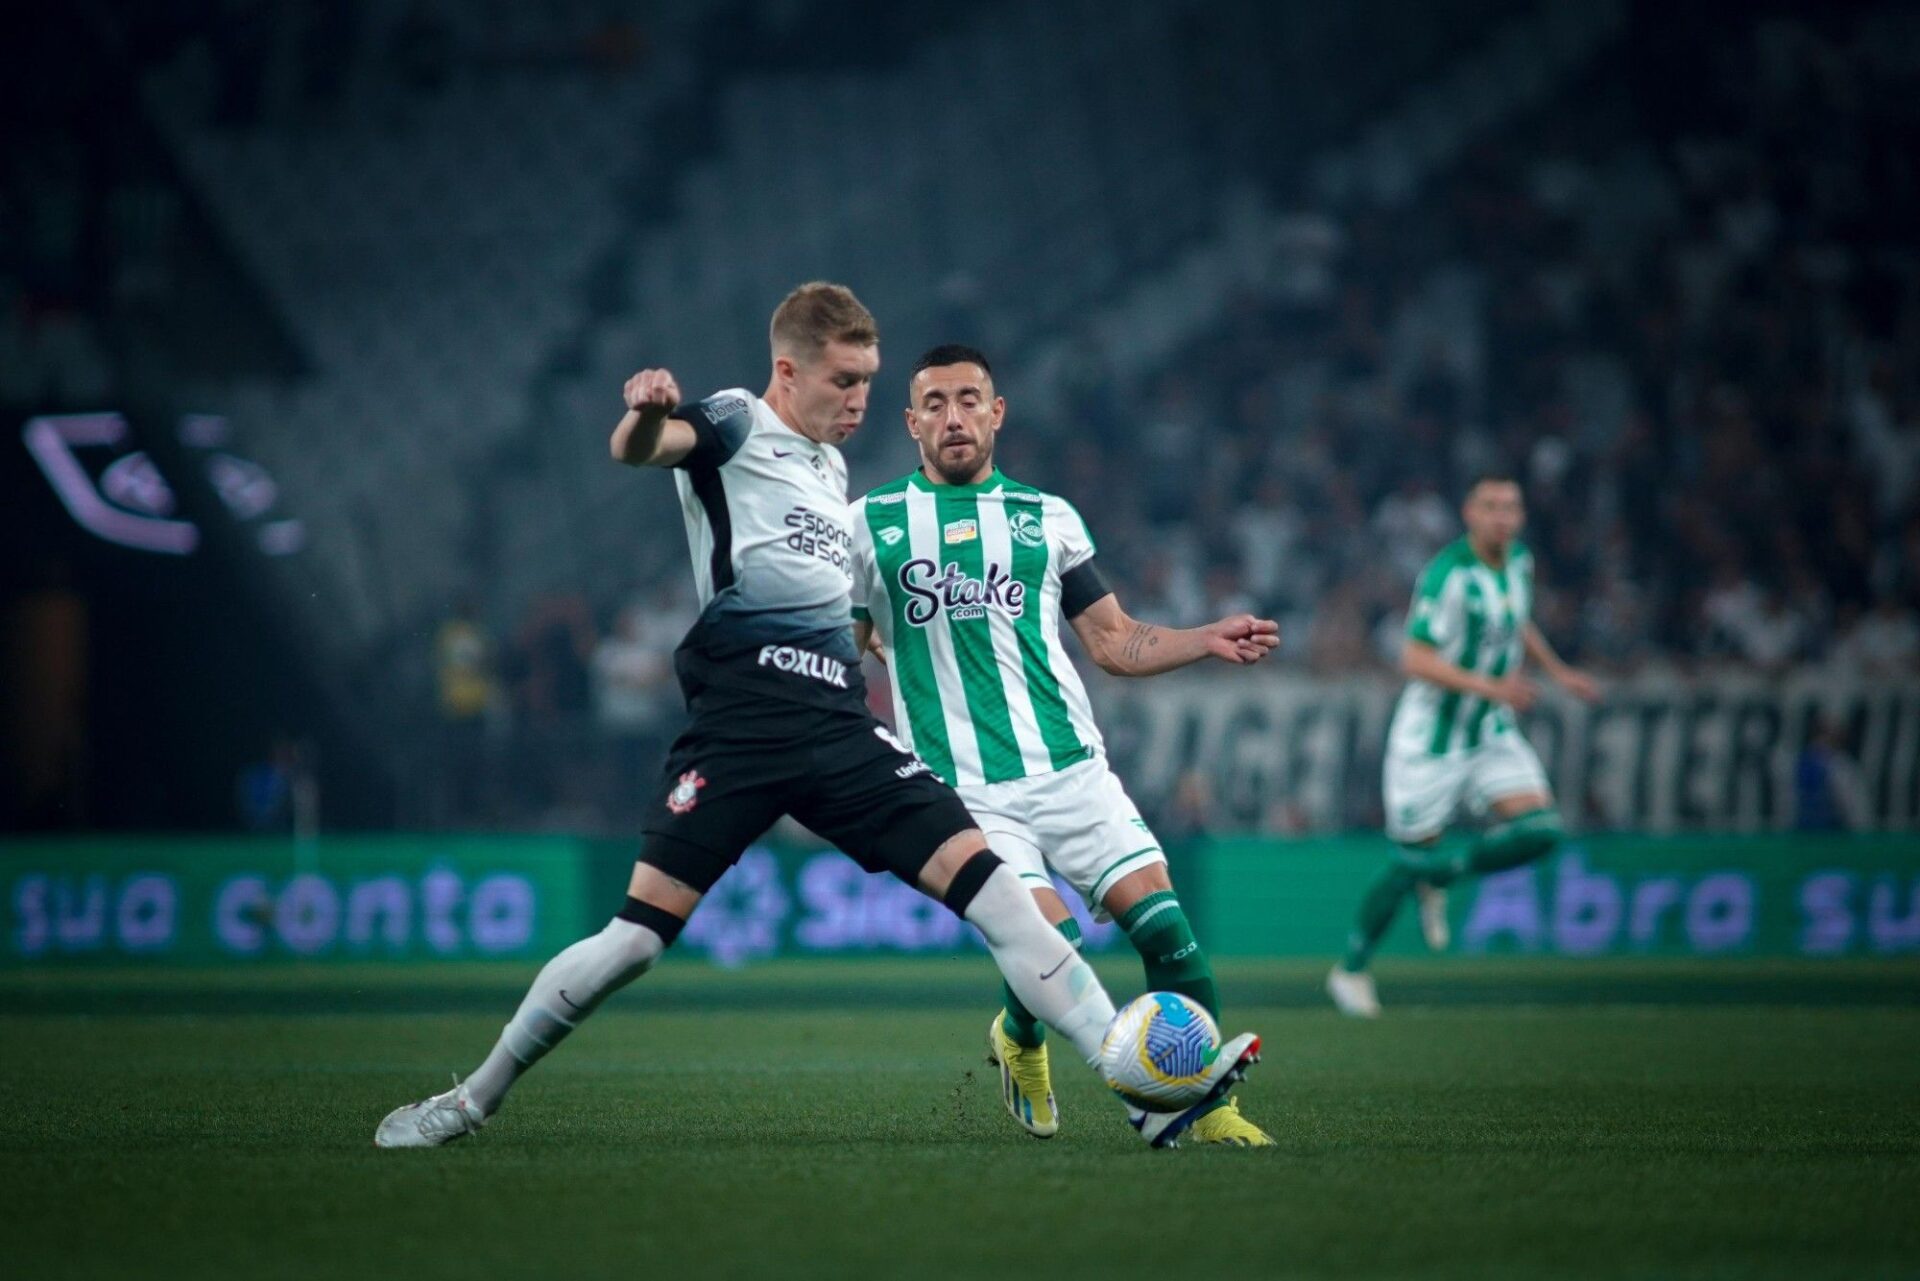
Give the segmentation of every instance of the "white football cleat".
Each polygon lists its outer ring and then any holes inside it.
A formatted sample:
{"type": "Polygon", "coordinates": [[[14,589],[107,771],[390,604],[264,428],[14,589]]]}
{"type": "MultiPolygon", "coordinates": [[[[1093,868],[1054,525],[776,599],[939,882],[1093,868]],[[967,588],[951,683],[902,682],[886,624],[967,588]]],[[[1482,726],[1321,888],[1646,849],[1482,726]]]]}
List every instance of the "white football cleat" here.
{"type": "Polygon", "coordinates": [[[1351,972],[1337,964],[1329,973],[1326,982],[1326,989],[1341,1013],[1351,1017],[1372,1019],[1380,1017],[1381,1009],[1372,976],[1366,972],[1351,972]]]}
{"type": "Polygon", "coordinates": [[[1446,952],[1450,943],[1450,928],[1447,916],[1447,890],[1425,881],[1415,882],[1415,892],[1418,902],[1421,930],[1428,947],[1435,952],[1446,952]]]}
{"type": "Polygon", "coordinates": [[[1150,1112],[1128,1104],[1129,1122],[1155,1148],[1177,1148],[1179,1139],[1207,1107],[1245,1077],[1247,1068],[1260,1060],[1261,1039],[1253,1033],[1244,1033],[1223,1044],[1209,1071],[1208,1088],[1205,1094],[1185,1110],[1171,1112],[1150,1112]]]}
{"type": "Polygon", "coordinates": [[[465,1088],[456,1077],[454,1087],[446,1092],[400,1107],[386,1116],[377,1128],[374,1138],[375,1146],[383,1148],[408,1148],[440,1146],[475,1133],[485,1125],[487,1119],[472,1102],[465,1088]]]}

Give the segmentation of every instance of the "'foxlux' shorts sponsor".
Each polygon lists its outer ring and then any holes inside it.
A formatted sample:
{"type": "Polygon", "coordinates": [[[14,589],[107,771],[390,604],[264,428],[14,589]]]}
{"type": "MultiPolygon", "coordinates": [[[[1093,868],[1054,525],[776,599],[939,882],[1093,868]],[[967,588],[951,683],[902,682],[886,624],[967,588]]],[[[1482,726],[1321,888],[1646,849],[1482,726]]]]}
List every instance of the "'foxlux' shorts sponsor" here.
{"type": "Polygon", "coordinates": [[[850,688],[847,677],[848,667],[844,662],[816,652],[788,645],[765,645],[758,650],[757,665],[811,678],[843,690],[850,688]]]}

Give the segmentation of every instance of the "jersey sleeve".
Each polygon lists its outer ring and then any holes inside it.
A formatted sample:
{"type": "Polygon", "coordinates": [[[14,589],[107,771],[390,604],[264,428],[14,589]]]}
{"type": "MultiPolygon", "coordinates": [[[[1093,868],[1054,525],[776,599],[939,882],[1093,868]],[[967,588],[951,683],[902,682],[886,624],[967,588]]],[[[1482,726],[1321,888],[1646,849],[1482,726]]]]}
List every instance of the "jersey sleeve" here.
{"type": "Polygon", "coordinates": [[[693,428],[696,440],[694,448],[674,466],[687,470],[711,470],[719,468],[732,458],[751,432],[753,419],[750,399],[744,391],[733,390],[718,393],[697,402],[682,403],[669,416],[686,422],[693,428]]]}
{"type": "Polygon", "coordinates": [[[1438,648],[1444,646],[1460,634],[1464,617],[1464,579],[1452,572],[1453,564],[1443,559],[1430,564],[1423,573],[1417,585],[1408,614],[1407,638],[1438,648]]]}
{"type": "Polygon", "coordinates": [[[1050,495],[1045,499],[1044,518],[1057,552],[1057,568],[1062,577],[1092,559],[1097,549],[1088,527],[1078,511],[1065,499],[1050,495]]]}

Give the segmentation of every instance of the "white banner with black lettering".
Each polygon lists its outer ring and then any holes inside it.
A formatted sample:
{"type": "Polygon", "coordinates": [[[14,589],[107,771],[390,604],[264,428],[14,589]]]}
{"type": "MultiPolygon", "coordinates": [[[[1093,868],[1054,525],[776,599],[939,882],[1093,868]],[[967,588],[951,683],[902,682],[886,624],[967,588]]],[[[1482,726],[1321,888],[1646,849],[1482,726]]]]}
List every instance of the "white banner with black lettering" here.
{"type": "MultiPolygon", "coordinates": [[[[1810,670],[1772,677],[1729,671],[1647,674],[1608,682],[1603,703],[1590,707],[1549,691],[1522,723],[1542,759],[1569,824],[1586,830],[1757,831],[1806,827],[1904,831],[1920,827],[1920,678],[1870,680],[1853,674],[1810,670]]],[[[1142,806],[1163,816],[1180,776],[1195,773],[1211,793],[1210,825],[1227,830],[1332,831],[1379,826],[1381,753],[1398,683],[1385,678],[1316,679],[1285,672],[1246,673],[1207,667],[1147,682],[1101,681],[1094,693],[1115,766],[1142,806]]]]}

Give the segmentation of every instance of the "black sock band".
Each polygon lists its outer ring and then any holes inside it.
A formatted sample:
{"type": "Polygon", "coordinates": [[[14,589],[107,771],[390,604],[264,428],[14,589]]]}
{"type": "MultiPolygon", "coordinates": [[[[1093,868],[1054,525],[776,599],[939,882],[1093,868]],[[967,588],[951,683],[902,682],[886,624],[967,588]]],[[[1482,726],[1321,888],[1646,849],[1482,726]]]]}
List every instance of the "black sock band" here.
{"type": "Polygon", "coordinates": [[[617,914],[617,918],[648,928],[661,938],[663,946],[671,946],[686,924],[685,920],[661,908],[629,896],[624,905],[617,914]]]}
{"type": "Polygon", "coordinates": [[[954,876],[943,896],[943,902],[956,916],[965,917],[966,910],[993,872],[1005,864],[991,850],[983,849],[976,852],[954,876]]]}

